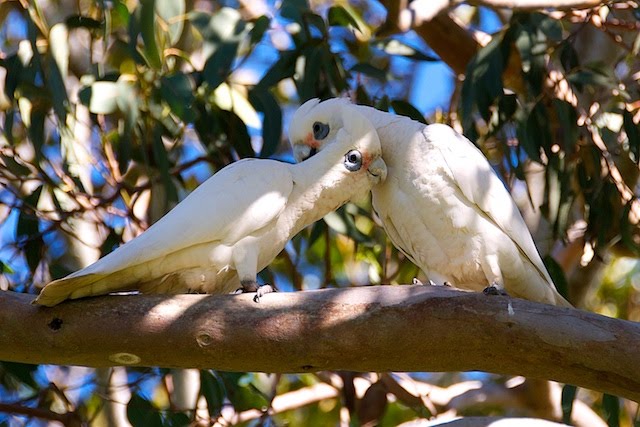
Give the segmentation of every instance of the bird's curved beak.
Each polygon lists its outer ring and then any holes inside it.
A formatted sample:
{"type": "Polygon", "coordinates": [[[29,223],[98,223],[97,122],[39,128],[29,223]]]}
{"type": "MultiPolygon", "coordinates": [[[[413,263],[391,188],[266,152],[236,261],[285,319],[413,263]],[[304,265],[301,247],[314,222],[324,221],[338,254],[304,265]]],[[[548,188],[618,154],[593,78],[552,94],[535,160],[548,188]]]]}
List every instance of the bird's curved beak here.
{"type": "Polygon", "coordinates": [[[376,184],[385,180],[387,175],[387,168],[386,164],[382,158],[383,157],[377,157],[369,166],[367,170],[369,174],[375,182],[376,184]]]}
{"type": "Polygon", "coordinates": [[[317,149],[313,148],[308,145],[301,143],[294,143],[293,146],[293,154],[296,162],[300,162],[305,160],[311,157],[317,153],[317,149]]]}

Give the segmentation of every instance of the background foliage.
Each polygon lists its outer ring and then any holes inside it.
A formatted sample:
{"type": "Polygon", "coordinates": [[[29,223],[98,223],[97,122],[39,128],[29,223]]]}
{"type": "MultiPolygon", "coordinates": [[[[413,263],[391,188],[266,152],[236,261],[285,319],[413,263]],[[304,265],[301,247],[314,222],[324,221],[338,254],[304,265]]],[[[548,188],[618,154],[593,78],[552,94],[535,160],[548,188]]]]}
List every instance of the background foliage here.
{"type": "MultiPolygon", "coordinates": [[[[242,157],[266,157],[292,161],[284,133],[290,112],[311,97],[349,96],[356,101],[422,121],[449,123],[480,146],[514,193],[558,286],[577,305],[612,316],[640,320],[637,256],[640,252],[637,192],[640,156],[640,68],[638,64],[640,13],[637,3],[613,2],[583,10],[512,11],[463,5],[443,11],[434,21],[403,28],[397,20],[401,5],[393,1],[312,2],[306,0],[215,2],[188,0],[18,1],[0,3],[0,231],[1,287],[35,294],[44,283],[87,265],[145,229],[212,173],[242,157]],[[437,22],[462,28],[469,37],[434,37],[437,22]]],[[[191,374],[193,395],[183,406],[174,395],[185,395],[174,371],[159,369],[94,370],[74,367],[32,366],[2,362],[0,370],[0,425],[15,425],[53,419],[73,426],[86,422],[142,425],[231,424],[300,425],[313,418],[319,425],[374,423],[393,425],[421,417],[479,414],[557,416],[526,403],[528,395],[551,394],[558,403],[560,392],[532,382],[481,374],[377,374],[329,373],[278,376],[207,371],[191,374]]],[[[284,290],[380,283],[409,283],[420,272],[387,241],[365,201],[345,206],[300,234],[260,277],[284,290]]],[[[638,405],[567,386],[561,392],[566,421],[572,407],[611,425],[638,425],[638,405]]]]}

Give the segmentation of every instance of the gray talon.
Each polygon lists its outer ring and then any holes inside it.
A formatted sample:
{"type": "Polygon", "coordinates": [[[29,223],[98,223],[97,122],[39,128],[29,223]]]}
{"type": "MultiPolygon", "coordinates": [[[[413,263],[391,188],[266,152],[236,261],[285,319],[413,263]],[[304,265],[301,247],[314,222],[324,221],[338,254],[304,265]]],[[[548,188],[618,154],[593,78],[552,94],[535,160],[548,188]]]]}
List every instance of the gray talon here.
{"type": "Polygon", "coordinates": [[[264,285],[258,287],[257,291],[256,289],[256,294],[253,299],[255,303],[259,303],[261,298],[265,295],[269,293],[276,292],[276,288],[268,284],[264,284],[264,285]]]}

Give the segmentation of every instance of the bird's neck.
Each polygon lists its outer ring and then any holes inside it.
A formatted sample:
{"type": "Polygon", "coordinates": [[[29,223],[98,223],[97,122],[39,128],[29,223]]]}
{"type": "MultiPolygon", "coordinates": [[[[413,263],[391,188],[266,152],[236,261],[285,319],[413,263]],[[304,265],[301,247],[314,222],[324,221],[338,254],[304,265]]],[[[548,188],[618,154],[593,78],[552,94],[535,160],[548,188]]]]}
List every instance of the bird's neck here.
{"type": "Polygon", "coordinates": [[[292,166],[292,171],[294,183],[294,188],[289,199],[291,207],[287,209],[287,217],[282,219],[286,226],[290,227],[292,237],[307,226],[315,222],[344,204],[355,194],[365,192],[367,188],[367,178],[362,176],[358,177],[354,174],[344,174],[342,162],[344,154],[339,156],[335,155],[324,156],[326,149],[319,154],[292,166]]]}

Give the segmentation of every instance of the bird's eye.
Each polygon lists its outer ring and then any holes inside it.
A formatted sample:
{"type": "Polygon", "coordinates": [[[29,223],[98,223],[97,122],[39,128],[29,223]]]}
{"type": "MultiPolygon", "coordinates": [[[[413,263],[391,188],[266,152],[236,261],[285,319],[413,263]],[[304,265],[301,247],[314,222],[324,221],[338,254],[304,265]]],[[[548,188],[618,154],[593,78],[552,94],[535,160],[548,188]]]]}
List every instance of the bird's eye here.
{"type": "Polygon", "coordinates": [[[314,122],[312,129],[313,130],[314,138],[317,140],[321,140],[325,138],[326,138],[329,133],[330,129],[328,124],[326,124],[319,122],[314,122]]]}
{"type": "Polygon", "coordinates": [[[360,152],[356,150],[350,150],[345,156],[344,164],[347,170],[352,171],[358,171],[362,166],[362,156],[360,152]]]}

